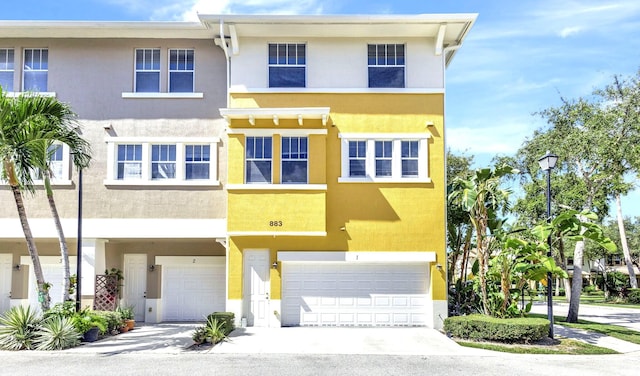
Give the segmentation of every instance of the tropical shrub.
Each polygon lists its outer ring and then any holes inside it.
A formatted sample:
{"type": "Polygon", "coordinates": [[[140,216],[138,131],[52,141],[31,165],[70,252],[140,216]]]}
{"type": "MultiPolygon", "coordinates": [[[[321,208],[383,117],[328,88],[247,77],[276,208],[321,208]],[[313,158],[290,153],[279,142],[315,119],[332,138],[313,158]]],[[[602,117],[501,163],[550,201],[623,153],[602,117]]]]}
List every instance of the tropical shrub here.
{"type": "Polygon", "coordinates": [[[103,317],[98,314],[94,311],[85,308],[76,313],[72,318],[74,326],[82,335],[87,332],[94,327],[98,327],[101,333],[105,333],[107,330],[107,320],[103,317]]]}
{"type": "Polygon", "coordinates": [[[458,316],[446,318],[444,322],[444,329],[447,334],[457,338],[474,340],[479,341],[494,341],[511,343],[518,342],[523,342],[525,343],[539,340],[548,335],[549,329],[549,320],[538,318],[517,318],[501,319],[483,315],[475,314],[467,316],[458,316]]]}
{"type": "Polygon", "coordinates": [[[217,320],[218,322],[222,323],[222,328],[226,336],[235,329],[234,320],[236,315],[232,312],[215,312],[207,316],[207,322],[209,322],[213,319],[217,320]]]}
{"type": "Polygon", "coordinates": [[[111,333],[117,333],[120,328],[124,325],[124,320],[120,312],[116,311],[91,311],[96,315],[103,319],[106,324],[106,332],[111,333]]]}
{"type": "Polygon", "coordinates": [[[610,294],[614,294],[621,298],[625,296],[630,285],[629,276],[621,272],[617,271],[606,272],[606,278],[600,274],[596,277],[596,284],[606,293],[610,294]]]}
{"type": "Polygon", "coordinates": [[[72,318],[66,317],[51,317],[48,319],[43,321],[36,333],[34,342],[36,343],[35,349],[40,350],[61,350],[77,346],[80,344],[81,335],[75,327],[72,318]]]}
{"type": "Polygon", "coordinates": [[[48,319],[52,317],[57,317],[70,318],[74,316],[76,312],[75,309],[75,302],[71,301],[65,301],[67,302],[57,303],[43,314],[43,319],[48,319]]]}
{"type": "Polygon", "coordinates": [[[463,281],[459,278],[455,284],[449,288],[448,302],[449,314],[451,316],[467,315],[481,312],[481,298],[476,289],[473,281],[463,281]]]}
{"type": "Polygon", "coordinates": [[[28,306],[14,306],[0,317],[0,348],[6,350],[14,350],[33,349],[37,331],[40,321],[40,319],[35,311],[28,306]]]}
{"type": "Polygon", "coordinates": [[[640,304],[640,289],[631,289],[628,291],[628,295],[627,298],[629,303],[636,304],[640,304]]]}

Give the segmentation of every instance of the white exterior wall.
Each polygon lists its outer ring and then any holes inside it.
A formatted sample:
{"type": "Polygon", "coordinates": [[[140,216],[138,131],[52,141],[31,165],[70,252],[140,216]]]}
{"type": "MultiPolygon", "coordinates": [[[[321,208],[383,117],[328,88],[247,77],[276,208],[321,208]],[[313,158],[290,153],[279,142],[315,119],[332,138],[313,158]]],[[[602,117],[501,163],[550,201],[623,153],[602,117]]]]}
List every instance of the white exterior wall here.
{"type": "Polygon", "coordinates": [[[324,39],[314,38],[296,38],[278,39],[254,38],[248,39],[240,38],[238,55],[232,55],[231,91],[239,90],[268,88],[268,43],[307,43],[307,61],[306,59],[307,89],[360,89],[368,87],[367,59],[367,43],[406,43],[406,88],[423,89],[440,89],[444,88],[442,56],[436,56],[433,39],[409,38],[398,39],[340,38],[324,39]]]}

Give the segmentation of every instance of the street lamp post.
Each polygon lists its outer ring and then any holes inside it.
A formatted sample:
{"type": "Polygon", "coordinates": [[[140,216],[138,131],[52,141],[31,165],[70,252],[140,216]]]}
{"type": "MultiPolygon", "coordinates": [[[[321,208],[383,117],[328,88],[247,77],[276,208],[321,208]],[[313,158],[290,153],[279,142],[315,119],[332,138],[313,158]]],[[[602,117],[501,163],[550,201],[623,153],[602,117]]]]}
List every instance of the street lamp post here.
{"type": "Polygon", "coordinates": [[[82,176],[82,167],[78,167],[78,198],[77,231],[77,260],[76,283],[76,312],[79,312],[81,309],[81,280],[82,258],[82,193],[83,189],[82,176]]]}
{"type": "MultiPolygon", "coordinates": [[[[551,170],[555,168],[558,156],[547,151],[547,153],[538,160],[541,169],[547,172],[546,199],[546,211],[547,223],[551,223],[551,170]]],[[[549,338],[554,339],[554,326],[552,294],[552,276],[551,272],[547,272],[547,303],[548,319],[550,323],[549,332],[549,338]]],[[[551,245],[552,247],[551,233],[547,239],[548,247],[547,256],[552,258],[552,252],[551,245]]]]}

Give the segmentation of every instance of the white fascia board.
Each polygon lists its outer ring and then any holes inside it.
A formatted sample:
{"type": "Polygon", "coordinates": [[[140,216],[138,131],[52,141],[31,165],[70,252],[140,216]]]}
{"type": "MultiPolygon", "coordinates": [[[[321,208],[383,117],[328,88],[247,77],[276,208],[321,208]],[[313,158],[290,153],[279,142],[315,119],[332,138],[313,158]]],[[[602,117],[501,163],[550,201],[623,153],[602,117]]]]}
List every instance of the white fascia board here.
{"type": "Polygon", "coordinates": [[[277,260],[283,262],[376,262],[436,262],[436,252],[339,252],[330,251],[324,252],[286,251],[277,252],[277,260]]]}
{"type": "Polygon", "coordinates": [[[242,85],[233,85],[229,90],[229,94],[242,94],[246,93],[261,94],[287,93],[308,94],[441,94],[445,93],[445,88],[356,88],[328,88],[318,87],[296,88],[248,88],[242,85]]]}
{"type": "Polygon", "coordinates": [[[152,137],[146,137],[142,136],[138,137],[128,137],[108,136],[104,138],[105,142],[120,143],[141,143],[139,142],[154,143],[170,142],[175,143],[220,143],[220,137],[152,137]]]}
{"type": "Polygon", "coordinates": [[[426,133],[339,133],[338,136],[339,138],[348,139],[374,139],[379,140],[402,139],[423,139],[431,137],[431,133],[424,132],[426,133]]]}
{"type": "Polygon", "coordinates": [[[263,231],[232,231],[228,232],[228,237],[239,236],[270,236],[274,237],[283,236],[291,236],[314,237],[326,237],[328,233],[321,231],[289,231],[285,232],[263,231]]]}
{"type": "MultiPolygon", "coordinates": [[[[180,239],[213,239],[226,237],[226,219],[151,219],[111,218],[107,219],[83,218],[82,223],[82,238],[117,239],[133,239],[137,238],[154,239],[167,239],[171,238],[180,239]]],[[[36,239],[57,238],[58,236],[51,218],[28,219],[33,235],[36,239]]],[[[4,218],[0,220],[0,239],[7,239],[24,238],[21,225],[18,219],[4,218]]],[[[72,219],[61,219],[63,230],[67,238],[74,239],[77,235],[77,219],[72,219]]]]}
{"type": "Polygon", "coordinates": [[[305,191],[327,191],[327,184],[228,184],[226,186],[227,190],[270,190],[305,191]]]}
{"type": "Polygon", "coordinates": [[[289,128],[227,128],[227,134],[242,134],[252,136],[271,136],[277,134],[287,136],[297,136],[320,135],[328,135],[327,129],[289,128]]]}

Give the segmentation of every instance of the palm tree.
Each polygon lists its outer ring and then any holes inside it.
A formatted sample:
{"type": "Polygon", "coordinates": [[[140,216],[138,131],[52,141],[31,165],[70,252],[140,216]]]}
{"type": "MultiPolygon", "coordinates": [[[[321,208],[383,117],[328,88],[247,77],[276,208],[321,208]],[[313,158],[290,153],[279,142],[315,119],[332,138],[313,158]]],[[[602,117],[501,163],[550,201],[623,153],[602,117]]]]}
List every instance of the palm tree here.
{"type": "MultiPolygon", "coordinates": [[[[30,256],[32,261],[37,284],[39,301],[43,310],[48,310],[50,299],[48,291],[49,286],[45,281],[36,246],[27,218],[22,195],[23,190],[30,193],[34,193],[33,180],[34,172],[43,165],[44,156],[49,154],[43,152],[54,142],[79,141],[70,134],[75,133],[73,126],[73,114],[66,105],[50,97],[43,97],[36,94],[24,94],[16,98],[8,98],[0,87],[0,157],[2,161],[2,177],[8,182],[14,198],[30,256]]],[[[82,153],[74,155],[74,163],[81,166],[88,164],[88,144],[80,142],[82,153]]],[[[58,217],[56,211],[53,217],[58,217]]]]}
{"type": "Polygon", "coordinates": [[[486,277],[489,261],[490,240],[489,233],[501,221],[497,221],[497,214],[499,210],[508,208],[508,199],[509,191],[500,188],[500,179],[508,174],[519,172],[508,165],[502,165],[493,169],[487,168],[477,169],[469,179],[455,178],[451,185],[451,192],[448,199],[451,204],[460,206],[467,213],[476,233],[476,245],[479,268],[478,274],[480,285],[482,302],[484,314],[489,314],[489,309],[486,277]]]}

